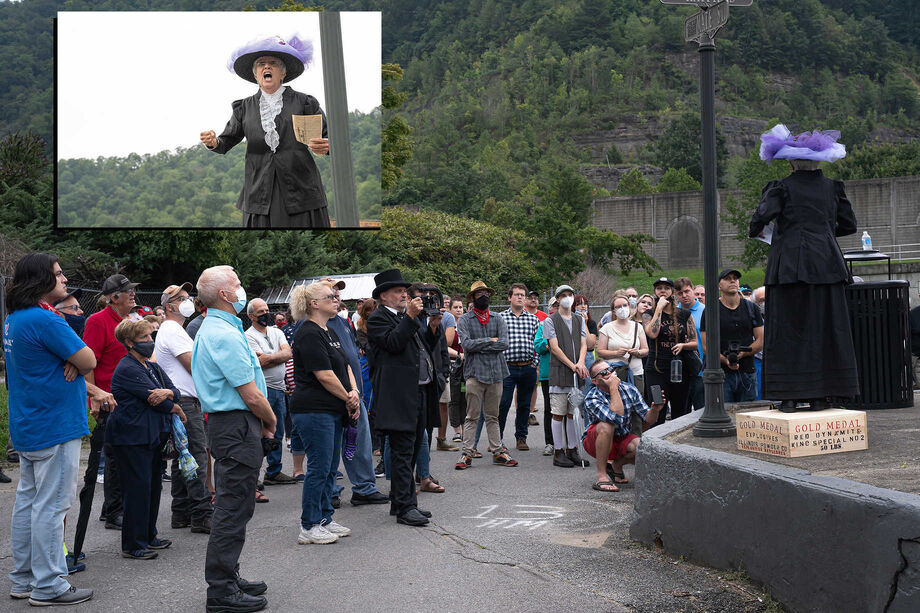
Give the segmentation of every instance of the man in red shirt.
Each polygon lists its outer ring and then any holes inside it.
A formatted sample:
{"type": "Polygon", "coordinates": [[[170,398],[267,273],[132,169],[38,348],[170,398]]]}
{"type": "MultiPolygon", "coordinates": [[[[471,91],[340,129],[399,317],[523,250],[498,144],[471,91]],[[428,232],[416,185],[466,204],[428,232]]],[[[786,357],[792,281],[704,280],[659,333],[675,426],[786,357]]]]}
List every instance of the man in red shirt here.
{"type": "MultiPolygon", "coordinates": [[[[105,280],[101,292],[107,299],[107,306],[89,317],[86,322],[83,340],[95,355],[97,363],[96,368],[86,376],[87,381],[107,392],[111,391],[112,374],[121,359],[127,352],[124,346],[115,339],[114,329],[130,313],[135,304],[135,288],[138,284],[132,283],[123,274],[115,274],[105,280]]],[[[101,515],[107,529],[121,529],[122,500],[118,470],[113,454],[106,452],[104,487],[105,498],[101,515]]],[[[84,503],[84,491],[91,505],[92,494],[98,469],[100,452],[103,448],[105,426],[110,408],[104,405],[101,411],[90,410],[96,422],[91,438],[91,449],[83,489],[80,495],[81,507],[84,503]]]]}

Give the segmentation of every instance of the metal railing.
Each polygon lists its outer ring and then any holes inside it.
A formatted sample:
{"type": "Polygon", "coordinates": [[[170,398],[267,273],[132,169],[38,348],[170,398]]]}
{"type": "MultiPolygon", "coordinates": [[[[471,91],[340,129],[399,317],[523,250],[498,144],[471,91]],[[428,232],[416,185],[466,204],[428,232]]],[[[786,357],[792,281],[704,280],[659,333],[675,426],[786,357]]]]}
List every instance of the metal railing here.
{"type": "Polygon", "coordinates": [[[908,259],[920,259],[920,243],[914,243],[910,244],[886,245],[881,245],[874,248],[890,257],[892,261],[898,261],[908,259]]]}

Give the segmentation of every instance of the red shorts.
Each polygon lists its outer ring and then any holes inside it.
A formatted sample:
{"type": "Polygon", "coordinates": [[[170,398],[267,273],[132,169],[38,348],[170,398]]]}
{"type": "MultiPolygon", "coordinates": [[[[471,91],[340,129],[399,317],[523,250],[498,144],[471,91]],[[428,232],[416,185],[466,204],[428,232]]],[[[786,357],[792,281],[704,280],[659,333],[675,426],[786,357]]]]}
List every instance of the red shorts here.
{"type": "MultiPolygon", "coordinates": [[[[614,461],[626,455],[628,445],[635,439],[640,439],[637,435],[631,433],[621,436],[614,436],[612,445],[608,460],[614,461]]],[[[592,424],[588,428],[583,442],[583,446],[586,452],[591,456],[596,458],[596,449],[595,444],[597,436],[596,424],[592,424]]]]}

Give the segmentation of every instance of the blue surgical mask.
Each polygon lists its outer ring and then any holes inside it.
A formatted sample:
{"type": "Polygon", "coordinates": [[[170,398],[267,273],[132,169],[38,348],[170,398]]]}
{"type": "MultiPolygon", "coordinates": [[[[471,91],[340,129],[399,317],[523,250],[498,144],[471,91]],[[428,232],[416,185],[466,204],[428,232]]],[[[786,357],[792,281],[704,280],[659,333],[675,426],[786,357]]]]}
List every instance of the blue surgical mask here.
{"type": "Polygon", "coordinates": [[[244,308],[246,304],[247,300],[246,293],[244,288],[241,287],[236,289],[237,301],[230,304],[234,305],[233,306],[236,313],[240,313],[244,308]]]}

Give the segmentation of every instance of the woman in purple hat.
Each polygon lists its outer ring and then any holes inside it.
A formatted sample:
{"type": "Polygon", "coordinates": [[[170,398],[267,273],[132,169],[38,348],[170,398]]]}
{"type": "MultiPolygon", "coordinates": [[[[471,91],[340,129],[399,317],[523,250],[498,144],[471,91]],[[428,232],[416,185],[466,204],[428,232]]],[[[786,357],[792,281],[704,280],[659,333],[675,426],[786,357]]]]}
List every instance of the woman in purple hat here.
{"type": "Polygon", "coordinates": [[[219,137],[213,130],[201,132],[200,139],[209,150],[224,154],[246,137],[245,181],[236,206],[242,211],[242,226],[249,228],[329,228],[330,223],[326,198],[319,171],[311,155],[328,155],[329,149],[325,116],[316,99],[284,85],[302,74],[314,55],[312,43],[294,36],[288,40],[275,37],[249,42],[232,53],[227,67],[242,78],[258,85],[259,89],[253,96],[232,102],[232,116],[219,137]],[[320,115],[322,119],[322,138],[312,138],[306,146],[295,139],[292,115],[320,115]]]}
{"type": "Polygon", "coordinates": [[[798,403],[808,403],[811,410],[827,409],[831,398],[854,398],[859,393],[856,362],[844,288],[851,280],[835,237],[857,232],[856,220],[842,182],[825,178],[818,166],[821,161],[832,162],[845,156],[845,146],[836,142],[840,132],[817,130],[794,136],[781,123],[762,136],[761,160],[787,159],[794,172],[782,180],[769,182],[763,190],[762,198],[750,222],[749,237],[764,237],[764,228],[772,223],[772,240],[765,275],[766,305],[769,321],[765,331],[763,374],[763,397],[781,401],[781,411],[795,413],[798,403]]]}

